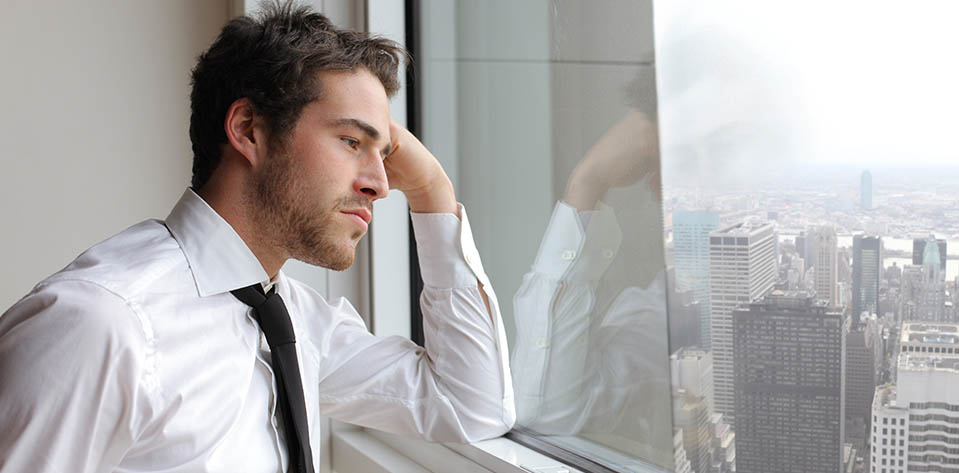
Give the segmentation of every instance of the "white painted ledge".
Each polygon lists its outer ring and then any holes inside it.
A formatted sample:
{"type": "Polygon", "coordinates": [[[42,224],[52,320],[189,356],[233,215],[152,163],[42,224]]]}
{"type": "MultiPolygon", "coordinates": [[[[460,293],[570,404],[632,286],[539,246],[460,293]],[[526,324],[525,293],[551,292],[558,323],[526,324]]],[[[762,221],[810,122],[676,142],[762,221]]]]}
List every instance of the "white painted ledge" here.
{"type": "Polygon", "coordinates": [[[427,442],[370,430],[354,431],[333,431],[332,436],[332,464],[334,473],[444,473],[448,472],[471,473],[583,473],[567,466],[541,454],[505,438],[498,438],[472,444],[444,444],[427,442]]]}

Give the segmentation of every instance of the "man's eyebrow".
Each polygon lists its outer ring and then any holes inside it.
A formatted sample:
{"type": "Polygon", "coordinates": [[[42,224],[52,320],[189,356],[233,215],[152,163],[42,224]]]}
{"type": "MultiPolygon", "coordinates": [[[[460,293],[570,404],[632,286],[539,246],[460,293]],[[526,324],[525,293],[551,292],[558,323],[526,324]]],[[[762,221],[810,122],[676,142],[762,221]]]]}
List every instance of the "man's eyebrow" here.
{"type": "Polygon", "coordinates": [[[348,126],[357,128],[363,132],[369,137],[374,140],[380,138],[380,132],[370,124],[362,120],[354,118],[341,118],[333,121],[332,126],[348,126]]]}
{"type": "MultiPolygon", "coordinates": [[[[362,120],[354,118],[341,118],[335,120],[332,122],[333,126],[347,126],[356,128],[360,130],[370,138],[374,140],[378,139],[382,134],[374,127],[370,124],[362,120]]],[[[388,143],[381,151],[384,157],[389,155],[392,150],[392,143],[388,143]]]]}

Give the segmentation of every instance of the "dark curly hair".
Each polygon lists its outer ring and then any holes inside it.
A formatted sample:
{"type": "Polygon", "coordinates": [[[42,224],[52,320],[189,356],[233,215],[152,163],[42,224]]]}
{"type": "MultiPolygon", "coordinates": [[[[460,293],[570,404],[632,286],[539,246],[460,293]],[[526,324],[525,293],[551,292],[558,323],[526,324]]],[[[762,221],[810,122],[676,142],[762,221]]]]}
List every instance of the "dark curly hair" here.
{"type": "Polygon", "coordinates": [[[395,42],[364,33],[338,29],[323,15],[289,1],[264,4],[259,15],[238,17],[226,24],[218,37],[208,50],[200,55],[192,74],[190,135],[194,157],[191,187],[198,190],[204,186],[220,162],[223,148],[227,141],[224,125],[227,110],[237,99],[246,98],[252,103],[255,113],[263,117],[270,134],[270,145],[281,143],[290,133],[304,107],[321,96],[322,90],[317,71],[347,71],[364,68],[377,77],[384,87],[388,96],[392,97],[399,88],[398,70],[402,62],[409,60],[407,52],[395,42]]]}

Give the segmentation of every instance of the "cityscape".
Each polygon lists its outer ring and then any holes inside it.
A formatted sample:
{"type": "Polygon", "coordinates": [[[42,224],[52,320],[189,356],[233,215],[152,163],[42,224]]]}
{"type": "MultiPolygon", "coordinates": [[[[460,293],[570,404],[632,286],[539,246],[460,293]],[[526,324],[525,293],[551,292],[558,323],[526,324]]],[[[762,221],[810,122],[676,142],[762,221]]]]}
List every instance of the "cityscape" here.
{"type": "Polygon", "coordinates": [[[668,300],[676,471],[711,473],[959,472],[959,296],[959,179],[957,169],[831,167],[824,165],[788,170],[750,183],[664,186],[665,235],[669,283],[668,300]]]}

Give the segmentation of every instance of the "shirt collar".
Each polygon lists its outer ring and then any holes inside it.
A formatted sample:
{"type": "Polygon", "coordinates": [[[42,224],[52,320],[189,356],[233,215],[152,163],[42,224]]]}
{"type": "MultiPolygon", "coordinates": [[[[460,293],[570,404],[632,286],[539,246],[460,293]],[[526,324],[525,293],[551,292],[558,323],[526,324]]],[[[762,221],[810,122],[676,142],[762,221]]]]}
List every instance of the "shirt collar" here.
{"type": "Polygon", "coordinates": [[[183,251],[193,275],[198,292],[201,297],[227,292],[256,283],[268,282],[269,278],[259,261],[231,225],[190,188],[187,188],[165,221],[166,225],[183,251]]]}

